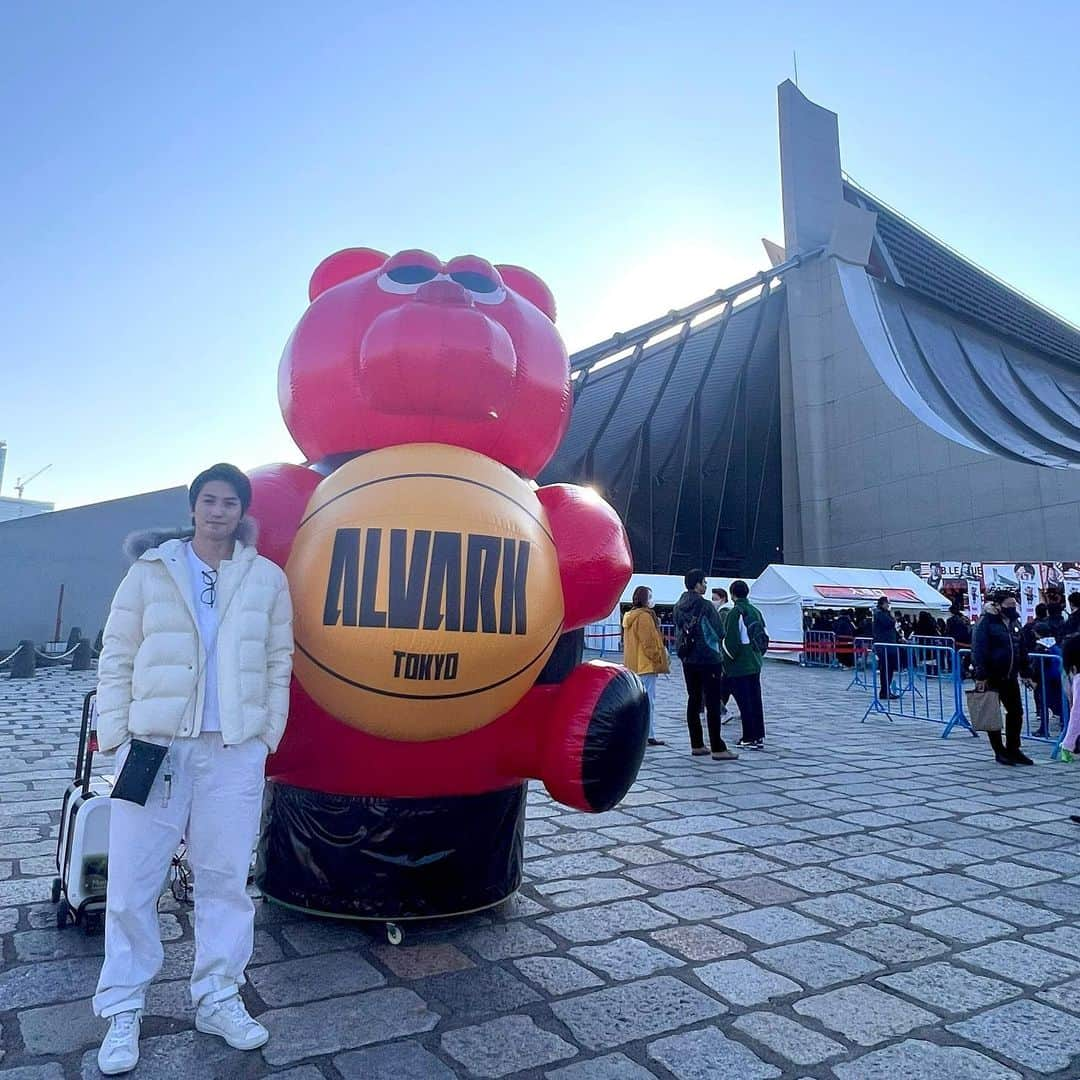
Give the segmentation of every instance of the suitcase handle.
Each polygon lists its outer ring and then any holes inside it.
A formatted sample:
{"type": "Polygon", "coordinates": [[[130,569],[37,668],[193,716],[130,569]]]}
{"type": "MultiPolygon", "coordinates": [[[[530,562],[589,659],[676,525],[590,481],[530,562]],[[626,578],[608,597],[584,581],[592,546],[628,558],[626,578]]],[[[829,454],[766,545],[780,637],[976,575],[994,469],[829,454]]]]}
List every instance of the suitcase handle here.
{"type": "Polygon", "coordinates": [[[93,713],[96,702],[96,689],[86,694],[83,702],[80,733],[75,772],[75,780],[79,783],[85,793],[89,788],[94,749],[92,745],[92,740],[96,739],[96,731],[92,726],[93,713]]]}

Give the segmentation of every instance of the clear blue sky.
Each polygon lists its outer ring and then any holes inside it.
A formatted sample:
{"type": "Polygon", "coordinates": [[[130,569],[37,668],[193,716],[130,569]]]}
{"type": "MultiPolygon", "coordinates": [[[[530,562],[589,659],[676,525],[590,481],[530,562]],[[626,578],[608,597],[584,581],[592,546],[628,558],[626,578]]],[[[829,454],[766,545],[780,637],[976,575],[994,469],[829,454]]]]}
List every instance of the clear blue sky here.
{"type": "Polygon", "coordinates": [[[0,9],[0,134],[2,141],[0,437],[10,443],[5,495],[18,476],[54,464],[25,494],[70,506],[185,482],[205,463],[225,458],[245,467],[299,457],[277,412],[275,371],[282,347],[305,305],[307,279],[320,258],[343,246],[426,247],[445,258],[465,252],[528,265],[553,286],[571,351],[706,294],[766,266],[759,238],[781,239],[775,88],[790,72],[796,47],[802,91],[839,114],[845,168],[860,182],[980,263],[1073,321],[1080,321],[1078,78],[1079,9],[1076,4],[916,3],[890,9],[875,3],[731,5],[711,3],[363,4],[326,0],[318,4],[9,4],[0,9]]]}

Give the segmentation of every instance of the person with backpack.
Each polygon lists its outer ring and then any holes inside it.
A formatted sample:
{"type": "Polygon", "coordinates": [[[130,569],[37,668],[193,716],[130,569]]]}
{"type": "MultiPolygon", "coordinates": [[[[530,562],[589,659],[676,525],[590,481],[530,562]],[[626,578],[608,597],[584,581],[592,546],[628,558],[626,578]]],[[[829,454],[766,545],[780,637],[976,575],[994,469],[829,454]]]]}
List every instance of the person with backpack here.
{"type": "Polygon", "coordinates": [[[721,653],[723,623],[714,605],[705,597],[706,577],[701,569],[692,569],[684,577],[685,591],[675,605],[676,651],[681,662],[688,695],[686,717],[692,753],[695,757],[711,753],[713,760],[735,760],[739,756],[729,750],[721,734],[721,713],[724,677],[721,653]],[[706,709],[710,749],[705,748],[700,715],[703,701],[706,709]]]}
{"type": "Polygon", "coordinates": [[[742,736],[737,746],[757,750],[764,750],[765,730],[760,675],[764,656],[769,646],[769,638],[761,612],[749,602],[749,589],[745,581],[737,580],[731,584],[731,593],[734,603],[727,615],[722,646],[727,683],[738,705],[742,723],[742,736]]]}

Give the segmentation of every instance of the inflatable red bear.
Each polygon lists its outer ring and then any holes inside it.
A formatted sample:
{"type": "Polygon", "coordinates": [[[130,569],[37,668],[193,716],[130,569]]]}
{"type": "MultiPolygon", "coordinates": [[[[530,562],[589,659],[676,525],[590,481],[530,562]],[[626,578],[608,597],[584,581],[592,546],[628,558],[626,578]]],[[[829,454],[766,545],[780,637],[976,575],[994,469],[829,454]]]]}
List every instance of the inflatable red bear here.
{"type": "Polygon", "coordinates": [[[526,780],[539,779],[555,799],[580,811],[603,812],[619,802],[638,773],[647,737],[648,705],[638,679],[616,664],[582,661],[583,627],[613,611],[632,569],[626,534],[614,510],[592,490],[562,484],[538,488],[531,481],[552,456],[568,426],[572,400],[568,363],[549,289],[530,271],[466,256],[444,263],[425,251],[381,252],[355,247],[328,257],[311,276],[308,307],[284,350],[279,373],[279,399],[286,423],[308,464],[263,466],[251,475],[261,551],[288,571],[297,613],[297,652],[287,733],[268,765],[268,812],[260,849],[258,879],[267,896],[317,912],[388,920],[468,912],[503,901],[520,883],[526,780]],[[462,525],[460,535],[427,505],[430,498],[458,504],[458,491],[492,500],[491,526],[462,525]],[[510,676],[482,678],[476,661],[516,644],[529,655],[514,671],[510,705],[489,718],[471,702],[505,702],[510,676]],[[424,678],[399,692],[360,673],[382,663],[379,643],[390,633],[410,635],[384,666],[386,679],[424,678]],[[502,523],[501,497],[542,543],[488,536],[502,523]],[[476,698],[436,680],[466,678],[466,647],[472,649],[476,698]],[[542,545],[551,549],[549,577],[524,592],[524,573],[542,573],[542,545]],[[330,663],[313,640],[337,634],[339,660],[330,663]],[[378,488],[386,496],[377,510],[361,500],[378,488]],[[433,585],[438,543],[450,545],[433,585]],[[544,627],[526,606],[535,602],[547,611],[544,627]],[[332,514],[335,520],[309,542],[306,535],[332,514]],[[540,634],[531,651],[513,635],[540,634]]]}

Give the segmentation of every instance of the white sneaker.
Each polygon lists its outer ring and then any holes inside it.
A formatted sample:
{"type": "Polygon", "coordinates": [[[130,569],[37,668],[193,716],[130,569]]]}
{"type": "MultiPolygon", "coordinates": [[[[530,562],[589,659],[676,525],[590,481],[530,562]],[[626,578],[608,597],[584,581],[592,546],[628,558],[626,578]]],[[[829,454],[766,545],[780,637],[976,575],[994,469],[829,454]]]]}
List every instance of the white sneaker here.
{"type": "Polygon", "coordinates": [[[139,1059],[140,1012],[136,1010],[117,1013],[112,1016],[109,1029],[99,1049],[97,1059],[100,1072],[104,1075],[116,1075],[128,1072],[134,1069],[139,1059]]]}
{"type": "Polygon", "coordinates": [[[201,1004],[196,1011],[195,1026],[198,1031],[222,1037],[229,1046],[241,1050],[251,1050],[262,1046],[269,1040],[268,1030],[249,1015],[240,997],[237,993],[224,1001],[201,1004]]]}

